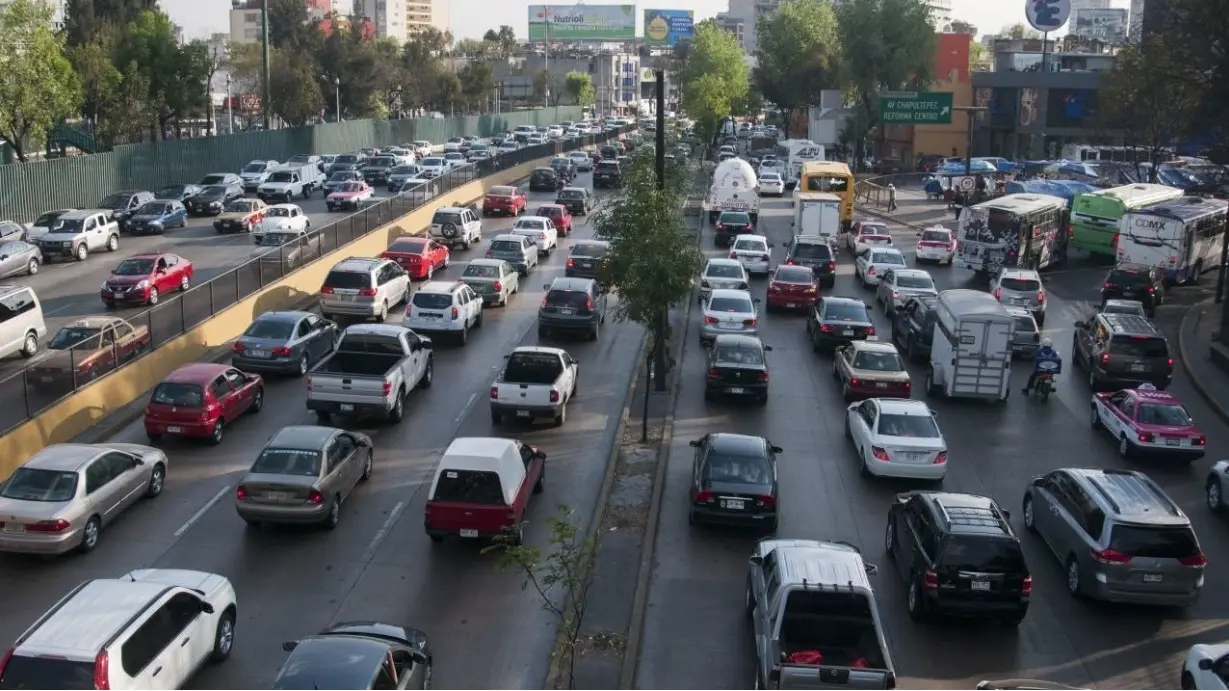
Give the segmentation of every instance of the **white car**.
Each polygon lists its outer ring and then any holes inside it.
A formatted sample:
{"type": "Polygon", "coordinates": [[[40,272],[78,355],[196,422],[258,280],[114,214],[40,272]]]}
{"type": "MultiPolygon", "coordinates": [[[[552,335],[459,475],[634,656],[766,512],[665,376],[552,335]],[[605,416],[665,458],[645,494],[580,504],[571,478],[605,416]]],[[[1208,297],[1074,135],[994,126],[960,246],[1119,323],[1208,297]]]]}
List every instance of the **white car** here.
{"type": "Polygon", "coordinates": [[[927,404],[917,400],[894,398],[870,398],[847,406],[846,435],[853,445],[861,466],[863,476],[886,477],[939,481],[945,477],[948,457],[947,445],[934,416],[927,404]]]}
{"type": "Polygon", "coordinates": [[[417,159],[419,159],[431,156],[434,151],[434,146],[430,141],[424,140],[419,140],[412,142],[412,149],[417,159]]]}
{"type": "Polygon", "coordinates": [[[310,229],[311,225],[309,217],[297,204],[276,204],[267,207],[265,216],[257,225],[253,232],[254,236],[261,233],[280,230],[289,231],[305,231],[310,229]]]}
{"type": "Polygon", "coordinates": [[[548,138],[555,139],[562,138],[564,130],[560,127],[556,126],[548,127],[546,134],[548,138]]]}
{"type": "Polygon", "coordinates": [[[765,276],[771,272],[771,249],[773,245],[764,235],[742,234],[736,236],[728,258],[738,260],[749,274],[765,276]]]}
{"type": "Polygon", "coordinates": [[[498,146],[497,152],[500,154],[509,154],[517,151],[521,147],[513,140],[506,140],[498,146]]]}
{"type": "Polygon", "coordinates": [[[418,333],[449,333],[455,336],[462,346],[467,343],[469,329],[482,326],[483,319],[483,299],[468,285],[460,281],[428,281],[421,286],[408,301],[402,325],[418,333]]]}
{"type": "Polygon", "coordinates": [[[941,226],[928,227],[917,233],[916,260],[918,264],[925,262],[934,262],[938,264],[949,264],[953,262],[956,251],[956,242],[951,230],[941,226]]]}
{"type": "Polygon", "coordinates": [[[469,165],[469,162],[464,154],[457,152],[449,152],[444,155],[444,162],[452,169],[454,169],[469,165]]]}
{"type": "Polygon", "coordinates": [[[707,300],[713,289],[749,290],[750,277],[742,263],[735,259],[721,258],[711,258],[708,262],[701,274],[699,301],[707,300]]]}
{"type": "Polygon", "coordinates": [[[701,304],[702,318],[700,337],[701,344],[711,343],[719,334],[735,334],[753,336],[758,335],[758,310],[755,305],[761,301],[751,296],[746,290],[713,289],[708,298],[701,304]]]}
{"type": "Polygon", "coordinates": [[[548,256],[557,248],[558,232],[551,218],[540,216],[526,216],[518,219],[511,230],[512,234],[521,235],[528,238],[536,245],[539,256],[548,256]]]}
{"type": "Polygon", "coordinates": [[[60,216],[73,212],[78,211],[78,209],[66,208],[46,212],[42,214],[33,222],[26,225],[26,231],[25,240],[33,244],[38,244],[34,241],[39,237],[47,233],[57,222],[60,216]]]}
{"type": "Polygon", "coordinates": [[[916,269],[889,269],[882,276],[876,291],[876,301],[890,317],[898,306],[903,306],[910,298],[926,296],[937,296],[938,292],[935,284],[928,272],[916,269]]]}
{"type": "Polygon", "coordinates": [[[759,179],[759,194],[761,197],[770,196],[782,197],[785,192],[785,182],[780,173],[774,170],[761,173],[759,179]]]}
{"type": "Polygon", "coordinates": [[[1179,688],[1184,689],[1213,689],[1218,690],[1229,689],[1229,644],[1196,644],[1189,649],[1182,669],[1179,688]]]}
{"type": "Polygon", "coordinates": [[[428,175],[432,178],[438,177],[447,172],[450,168],[450,163],[446,162],[443,156],[431,156],[420,160],[421,172],[428,175]]]}
{"type": "Polygon", "coordinates": [[[855,256],[861,254],[866,248],[874,246],[891,246],[893,242],[887,225],[882,223],[860,222],[855,224],[854,229],[846,235],[847,239],[847,246],[855,256]]]}
{"type": "Polygon", "coordinates": [[[458,152],[463,142],[463,138],[455,137],[447,140],[443,146],[443,150],[445,153],[454,152],[458,152]]]}
{"type": "Polygon", "coordinates": [[[855,263],[855,275],[865,288],[872,288],[878,285],[885,272],[896,269],[902,269],[908,267],[903,254],[897,249],[885,247],[869,247],[858,254],[855,263]]]}

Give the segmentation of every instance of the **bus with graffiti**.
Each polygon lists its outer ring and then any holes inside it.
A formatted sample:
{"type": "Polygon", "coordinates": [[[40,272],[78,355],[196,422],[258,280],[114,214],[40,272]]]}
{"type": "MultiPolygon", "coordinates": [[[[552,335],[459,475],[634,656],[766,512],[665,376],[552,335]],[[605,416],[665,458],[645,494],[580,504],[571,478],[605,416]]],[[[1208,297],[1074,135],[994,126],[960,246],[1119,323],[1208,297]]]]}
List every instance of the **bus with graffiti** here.
{"type": "Polygon", "coordinates": [[[1127,213],[1183,196],[1183,191],[1165,185],[1140,183],[1123,186],[1077,195],[1072,204],[1072,233],[1069,244],[1071,249],[1087,251],[1094,254],[1114,256],[1120,220],[1127,213]]]}
{"type": "Polygon", "coordinates": [[[957,237],[957,255],[955,265],[982,274],[993,274],[1004,268],[1042,269],[1062,263],[1065,259],[1069,216],[1066,201],[1060,197],[1038,194],[1010,194],[965,208],[960,215],[957,237]]]}
{"type": "Polygon", "coordinates": [[[1117,246],[1117,258],[1122,261],[1160,267],[1165,270],[1168,281],[1177,284],[1194,284],[1203,272],[1219,267],[1221,263],[1224,237],[1229,219],[1229,201],[1196,197],[1183,197],[1172,201],[1128,213],[1122,218],[1117,246]]]}

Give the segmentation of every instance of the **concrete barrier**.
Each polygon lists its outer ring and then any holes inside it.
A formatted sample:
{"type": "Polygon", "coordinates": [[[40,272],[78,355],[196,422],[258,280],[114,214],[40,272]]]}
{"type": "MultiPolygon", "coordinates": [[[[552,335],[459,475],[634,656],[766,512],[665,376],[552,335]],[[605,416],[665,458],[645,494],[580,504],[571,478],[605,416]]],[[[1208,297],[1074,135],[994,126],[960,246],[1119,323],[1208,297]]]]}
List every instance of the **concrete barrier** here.
{"type": "Polygon", "coordinates": [[[0,477],[5,478],[28,458],[50,444],[69,441],[95,424],[140,398],[179,366],[205,358],[209,352],[228,343],[240,335],[257,315],[267,312],[298,307],[316,294],[329,270],[340,260],[356,256],[375,256],[386,249],[395,237],[424,233],[436,208],[441,206],[464,205],[482,197],[489,188],[525,178],[535,168],[546,164],[551,157],[545,157],[466,184],[439,196],[429,205],[415,210],[325,255],[249,296],[141,358],[139,365],[119,368],[86,386],[0,438],[0,477]]]}

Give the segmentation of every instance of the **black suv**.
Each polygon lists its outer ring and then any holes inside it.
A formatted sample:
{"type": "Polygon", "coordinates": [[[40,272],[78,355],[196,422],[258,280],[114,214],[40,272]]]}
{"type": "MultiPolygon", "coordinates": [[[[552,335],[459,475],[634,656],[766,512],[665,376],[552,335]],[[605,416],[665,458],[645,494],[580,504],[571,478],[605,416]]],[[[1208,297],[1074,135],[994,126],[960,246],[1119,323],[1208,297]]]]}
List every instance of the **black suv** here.
{"type": "Polygon", "coordinates": [[[815,352],[825,351],[832,352],[838,347],[856,340],[865,340],[876,333],[868,306],[861,299],[840,297],[821,297],[808,315],[806,329],[815,352]]]}
{"type": "Polygon", "coordinates": [[[552,168],[548,167],[535,168],[531,173],[528,187],[530,191],[539,191],[556,192],[565,186],[565,182],[561,176],[552,168]]]}
{"type": "Polygon", "coordinates": [[[593,185],[594,189],[612,187],[617,188],[622,186],[622,175],[619,163],[614,160],[603,160],[595,164],[593,175],[593,185]]]}
{"type": "Polygon", "coordinates": [[[1163,390],[1171,382],[1173,374],[1173,361],[1165,338],[1150,321],[1137,315],[1100,313],[1092,316],[1086,321],[1076,321],[1071,355],[1074,365],[1084,367],[1090,388],[1094,391],[1110,388],[1132,388],[1146,381],[1163,390]]]}
{"type": "Polygon", "coordinates": [[[822,288],[833,288],[835,283],[835,258],[833,249],[826,239],[819,236],[798,235],[793,237],[788,243],[785,264],[804,266],[811,268],[822,288]]]}
{"type": "Polygon", "coordinates": [[[1108,274],[1101,289],[1102,304],[1111,299],[1131,299],[1141,301],[1149,317],[1154,317],[1156,308],[1164,299],[1164,287],[1165,271],[1159,267],[1120,261],[1108,274]]]}
{"type": "Polygon", "coordinates": [[[615,160],[621,154],[622,148],[611,145],[607,145],[600,148],[600,156],[602,160],[615,160]]]}
{"type": "Polygon", "coordinates": [[[570,254],[566,262],[565,273],[567,277],[599,279],[603,263],[610,248],[610,242],[595,240],[584,240],[575,242],[571,247],[570,254]]]}
{"type": "Polygon", "coordinates": [[[547,292],[538,312],[538,338],[544,338],[558,332],[579,333],[586,334],[590,340],[597,340],[601,324],[605,321],[607,310],[607,295],[601,291],[597,282],[589,278],[556,278],[544,287],[547,292]]]}
{"type": "Polygon", "coordinates": [[[1032,579],[1019,542],[1008,521],[1009,516],[992,499],[978,495],[938,492],[907,492],[897,495],[889,511],[885,535],[885,549],[907,586],[907,604],[910,617],[921,622],[933,615],[950,615],[973,618],[998,619],[1009,625],[1017,626],[1026,615],[1031,595],[1032,579]]]}
{"type": "Polygon", "coordinates": [[[919,362],[929,357],[937,315],[936,309],[937,297],[927,296],[910,298],[902,305],[898,306],[892,315],[891,340],[900,348],[903,355],[910,361],[919,362]]]}

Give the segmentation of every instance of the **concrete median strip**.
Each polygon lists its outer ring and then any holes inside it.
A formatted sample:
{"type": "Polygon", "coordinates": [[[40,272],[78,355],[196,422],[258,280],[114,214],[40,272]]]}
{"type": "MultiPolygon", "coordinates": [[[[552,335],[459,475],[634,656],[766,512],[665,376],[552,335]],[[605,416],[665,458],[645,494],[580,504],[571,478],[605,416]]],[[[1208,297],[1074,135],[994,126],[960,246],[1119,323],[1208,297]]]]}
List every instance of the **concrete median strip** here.
{"type": "Polygon", "coordinates": [[[305,265],[282,279],[263,288],[142,357],[135,366],[126,366],[107,374],[45,410],[38,416],[18,426],[0,438],[0,478],[6,477],[26,459],[49,444],[72,440],[117,413],[126,413],[131,421],[139,416],[140,406],[131,406],[167,375],[183,364],[194,361],[223,359],[225,351],[219,351],[245,330],[255,316],[266,312],[300,307],[315,300],[315,294],[330,269],[337,261],[352,256],[375,256],[386,249],[395,237],[424,233],[437,206],[464,205],[481,198],[490,187],[507,184],[526,178],[533,169],[544,165],[551,159],[547,156],[466,184],[438,197],[428,206],[423,206],[305,265]]]}
{"type": "Polygon", "coordinates": [[[1192,365],[1194,360],[1189,351],[1190,345],[1184,336],[1189,324],[1192,332],[1198,329],[1203,317],[1206,308],[1215,304],[1213,299],[1209,298],[1189,308],[1184,315],[1177,331],[1177,342],[1179,359],[1192,385],[1201,397],[1223,422],[1229,424],[1229,411],[1209,389],[1209,383],[1204,381],[1197,373],[1192,365]]]}

